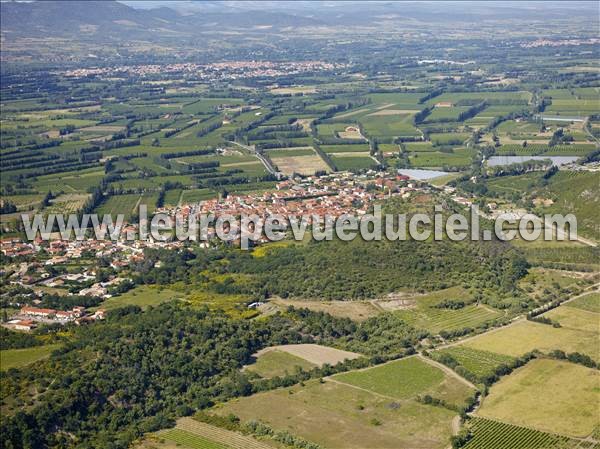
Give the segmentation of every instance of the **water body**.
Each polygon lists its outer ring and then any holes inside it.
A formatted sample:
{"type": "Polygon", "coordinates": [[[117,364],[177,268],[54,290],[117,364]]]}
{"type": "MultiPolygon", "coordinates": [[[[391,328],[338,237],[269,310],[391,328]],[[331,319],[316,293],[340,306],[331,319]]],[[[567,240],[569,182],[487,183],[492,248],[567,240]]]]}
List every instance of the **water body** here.
{"type": "Polygon", "coordinates": [[[397,172],[402,175],[408,176],[412,179],[421,180],[428,180],[437,178],[443,176],[448,175],[447,172],[432,170],[412,169],[401,169],[397,172]]]}
{"type": "Polygon", "coordinates": [[[575,161],[580,158],[577,156],[491,156],[487,161],[488,166],[496,166],[509,165],[515,163],[522,163],[526,161],[535,160],[544,160],[548,159],[552,161],[553,165],[559,166],[567,164],[575,161]]]}

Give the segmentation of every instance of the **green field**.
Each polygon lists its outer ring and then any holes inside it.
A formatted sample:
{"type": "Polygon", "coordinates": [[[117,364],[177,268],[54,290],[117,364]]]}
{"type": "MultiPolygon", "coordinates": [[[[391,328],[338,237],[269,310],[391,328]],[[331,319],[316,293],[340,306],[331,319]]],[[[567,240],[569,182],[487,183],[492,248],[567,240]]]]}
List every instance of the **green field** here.
{"type": "Polygon", "coordinates": [[[448,331],[470,327],[474,328],[486,322],[499,318],[502,314],[498,311],[487,306],[481,305],[470,304],[460,309],[450,309],[434,307],[444,300],[467,300],[471,298],[471,295],[460,287],[454,287],[414,297],[415,307],[407,310],[399,310],[393,313],[398,314],[404,321],[416,327],[426,329],[437,334],[441,331],[448,331]]]}
{"type": "Polygon", "coordinates": [[[469,420],[468,428],[472,431],[472,438],[463,448],[468,449],[573,449],[587,447],[597,449],[597,445],[589,446],[580,446],[580,441],[565,436],[542,432],[525,427],[521,427],[497,421],[478,417],[474,417],[469,420]]]}
{"type": "Polygon", "coordinates": [[[560,171],[550,179],[549,183],[538,192],[539,196],[548,197],[554,200],[554,205],[542,208],[543,213],[565,214],[572,213],[577,217],[577,232],[585,237],[600,240],[600,206],[600,192],[597,173],[591,172],[576,172],[560,171]]]}
{"type": "Polygon", "coordinates": [[[464,149],[456,149],[451,152],[441,152],[437,151],[431,152],[426,152],[412,153],[408,156],[412,167],[421,167],[442,168],[447,166],[450,167],[458,167],[462,168],[470,165],[472,160],[473,154],[470,150],[464,149]]]}
{"type": "Polygon", "coordinates": [[[446,355],[451,357],[458,362],[459,366],[463,367],[467,371],[471,373],[478,378],[482,379],[495,373],[496,369],[503,364],[508,364],[514,359],[512,357],[487,351],[478,350],[464,346],[454,346],[431,353],[433,358],[437,360],[440,355],[446,355]]]}
{"type": "Polygon", "coordinates": [[[98,308],[109,310],[129,305],[137,305],[144,309],[145,309],[151,306],[155,306],[163,302],[182,297],[182,294],[168,289],[164,289],[153,286],[139,286],[121,295],[110,298],[104,301],[98,308]]]}
{"type": "Polygon", "coordinates": [[[331,155],[330,157],[338,171],[345,171],[358,170],[372,168],[378,166],[374,159],[367,155],[353,155],[356,153],[348,153],[354,156],[347,156],[331,155]]]}
{"type": "Polygon", "coordinates": [[[526,321],[522,321],[512,325],[467,341],[464,345],[471,348],[512,356],[520,356],[535,349],[543,351],[550,351],[558,349],[568,352],[578,352],[586,354],[596,360],[600,360],[598,333],[565,328],[555,328],[549,325],[526,321]]]}
{"type": "Polygon", "coordinates": [[[591,312],[600,313],[600,293],[590,293],[586,295],[569,302],[568,305],[570,307],[586,310],[591,312]]]}
{"type": "Polygon", "coordinates": [[[161,433],[160,437],[173,442],[180,446],[191,449],[233,449],[229,446],[215,442],[196,434],[179,429],[173,429],[161,433]]]}
{"type": "Polygon", "coordinates": [[[205,200],[212,199],[217,197],[217,193],[209,189],[192,189],[188,190],[183,190],[182,194],[182,198],[181,200],[182,204],[196,203],[205,200]]]}
{"type": "Polygon", "coordinates": [[[401,136],[420,136],[421,134],[418,129],[413,126],[412,118],[412,114],[384,115],[375,115],[371,114],[359,118],[360,123],[363,125],[365,133],[369,136],[386,139],[401,136]]]}
{"type": "Polygon", "coordinates": [[[477,412],[478,416],[555,433],[578,437],[585,437],[591,434],[598,424],[598,405],[600,401],[600,373],[596,370],[568,362],[545,359],[536,359],[507,376],[492,386],[477,412]]]}
{"type": "Polygon", "coordinates": [[[111,196],[97,208],[95,212],[99,215],[102,216],[106,214],[115,217],[119,214],[123,214],[126,220],[130,219],[133,213],[137,210],[137,206],[141,203],[141,195],[137,194],[127,194],[123,195],[111,196]]]}
{"type": "Polygon", "coordinates": [[[321,145],[321,149],[326,153],[336,153],[369,152],[369,145],[365,144],[354,144],[350,145],[346,144],[340,145],[321,145]]]}
{"type": "MultiPolygon", "coordinates": [[[[160,440],[166,440],[166,442],[174,442],[178,447],[181,446],[191,449],[271,449],[273,446],[265,442],[259,441],[251,437],[198,421],[190,417],[179,419],[175,428],[159,432],[153,435],[153,437],[139,447],[139,449],[149,449],[154,446],[153,441],[160,440]]],[[[159,449],[166,449],[171,446],[159,445],[159,449]]]]}
{"type": "Polygon", "coordinates": [[[371,368],[341,374],[333,376],[333,380],[358,387],[382,395],[402,400],[424,394],[429,394],[434,397],[446,400],[450,404],[462,405],[472,390],[463,383],[452,377],[448,377],[439,369],[417,357],[411,357],[371,368]]]}
{"type": "Polygon", "coordinates": [[[20,368],[36,362],[48,357],[52,352],[62,346],[58,344],[52,344],[50,345],[38,346],[22,349],[12,349],[0,351],[0,370],[4,371],[13,368],[20,368]]]}
{"type": "Polygon", "coordinates": [[[569,303],[545,313],[543,316],[559,323],[564,328],[573,330],[598,334],[600,326],[600,313],[582,309],[577,307],[572,307],[570,302],[569,303]]]}

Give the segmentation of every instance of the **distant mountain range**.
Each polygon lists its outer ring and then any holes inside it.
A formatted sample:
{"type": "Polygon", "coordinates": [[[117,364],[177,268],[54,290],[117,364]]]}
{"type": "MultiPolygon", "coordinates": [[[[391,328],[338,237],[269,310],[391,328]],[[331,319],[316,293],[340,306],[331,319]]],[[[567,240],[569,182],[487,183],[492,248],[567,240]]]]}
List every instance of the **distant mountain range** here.
{"type": "Polygon", "coordinates": [[[320,2],[232,1],[219,2],[215,1],[135,2],[99,1],[35,1],[31,2],[0,2],[2,38],[9,39],[20,37],[65,37],[88,39],[92,37],[103,38],[151,38],[156,32],[163,36],[192,35],[211,29],[245,29],[252,28],[278,30],[288,27],[374,25],[381,21],[399,19],[408,19],[426,22],[455,21],[472,22],[475,26],[479,20],[500,20],[508,18],[528,18],[535,20],[560,17],[565,14],[587,16],[598,12],[597,2],[475,2],[340,2],[324,1],[320,2]]]}
{"type": "MultiPolygon", "coordinates": [[[[187,46],[190,51],[207,48],[209,40],[213,48],[221,46],[241,53],[263,37],[271,40],[265,46],[271,49],[283,43],[289,48],[302,48],[297,39],[313,39],[317,35],[327,43],[338,33],[344,33],[349,43],[358,31],[376,36],[383,31],[394,33],[408,31],[424,39],[442,36],[440,30],[444,28],[451,34],[468,36],[482,25],[487,27],[488,35],[495,37],[495,29],[490,30],[490,24],[496,24],[505,31],[508,23],[512,24],[514,30],[527,31],[531,24],[561,23],[566,19],[581,25],[581,29],[590,33],[597,32],[598,2],[468,2],[300,1],[180,1],[0,1],[0,29],[2,37],[2,60],[10,60],[24,56],[30,61],[51,58],[56,62],[78,53],[85,58],[87,54],[133,52],[130,42],[156,44],[163,49],[181,49],[187,46]],[[61,47],[51,40],[59,38],[74,44],[61,47]]],[[[501,37],[510,37],[504,31],[501,37]]]]}
{"type": "Polygon", "coordinates": [[[244,10],[220,5],[216,2],[206,2],[200,11],[181,12],[164,6],[152,9],[136,9],[116,1],[39,1],[34,2],[0,2],[1,24],[2,37],[8,39],[20,37],[69,37],[87,39],[93,37],[102,38],[144,38],[152,40],[153,34],[158,33],[162,36],[194,35],[203,30],[221,28],[237,28],[269,26],[275,28],[317,25],[324,23],[314,18],[288,14],[282,11],[272,12],[265,10],[244,10]]]}

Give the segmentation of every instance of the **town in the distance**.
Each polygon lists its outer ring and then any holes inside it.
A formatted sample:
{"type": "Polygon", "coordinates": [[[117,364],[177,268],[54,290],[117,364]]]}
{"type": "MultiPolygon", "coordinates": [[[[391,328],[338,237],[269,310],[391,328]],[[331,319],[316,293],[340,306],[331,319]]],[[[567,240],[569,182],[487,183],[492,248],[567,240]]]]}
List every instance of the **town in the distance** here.
{"type": "Polygon", "coordinates": [[[468,9],[451,2],[34,1],[1,3],[0,171],[0,449],[74,448],[147,449],[600,449],[600,39],[598,2],[470,2],[468,9]],[[227,217],[226,234],[241,229],[229,221],[246,217],[310,217],[305,236],[287,227],[276,240],[254,227],[228,240],[218,222],[227,217]],[[183,239],[171,228],[147,235],[147,222],[158,215],[171,221],[212,216],[202,238],[183,239]],[[358,225],[377,212],[407,220],[430,216],[399,238],[401,223],[384,223],[382,238],[365,238],[376,227],[358,225]],[[325,238],[315,217],[357,217],[358,238],[347,239],[334,232],[325,238]],[[111,236],[106,219],[123,221],[117,236],[111,236]],[[72,227],[93,215],[103,224],[72,227]],[[460,230],[469,238],[451,238],[460,230]]]}

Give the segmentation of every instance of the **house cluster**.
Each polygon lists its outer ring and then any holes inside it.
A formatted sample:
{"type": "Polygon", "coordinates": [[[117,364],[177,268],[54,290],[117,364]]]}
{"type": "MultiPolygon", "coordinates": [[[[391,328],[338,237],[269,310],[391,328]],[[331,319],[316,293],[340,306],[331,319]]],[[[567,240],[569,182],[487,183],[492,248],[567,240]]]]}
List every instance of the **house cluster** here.
{"type": "Polygon", "coordinates": [[[26,306],[21,308],[20,313],[14,318],[7,323],[7,325],[17,330],[29,331],[37,327],[38,323],[42,322],[49,323],[63,323],[74,322],[78,324],[89,321],[101,320],[105,318],[105,310],[97,310],[92,313],[88,313],[85,308],[81,306],[77,306],[68,311],[57,310],[48,308],[41,308],[26,306]]]}
{"type": "Polygon", "coordinates": [[[31,243],[27,242],[23,242],[18,238],[5,238],[0,241],[0,250],[3,255],[10,257],[24,257],[32,255],[36,252],[35,245],[31,243]]]}
{"type": "Polygon", "coordinates": [[[260,77],[278,77],[301,73],[325,71],[346,67],[345,64],[320,61],[290,61],[286,62],[256,61],[231,61],[207,64],[186,63],[166,64],[162,65],[156,64],[148,64],[127,66],[123,65],[108,67],[82,68],[64,71],[64,76],[72,78],[82,78],[93,77],[108,78],[122,76],[153,77],[169,74],[180,74],[187,77],[191,76],[206,81],[218,81],[226,79],[238,79],[260,77]]]}
{"type": "Polygon", "coordinates": [[[336,217],[346,214],[364,215],[373,203],[386,197],[399,195],[405,198],[416,188],[409,178],[400,174],[394,175],[373,172],[358,176],[350,173],[340,173],[322,176],[317,176],[279,182],[274,191],[241,195],[230,195],[225,198],[206,200],[196,204],[191,204],[159,210],[172,215],[181,214],[184,218],[191,214],[198,216],[213,214],[216,218],[226,215],[237,217],[241,215],[256,215],[262,218],[277,215],[286,216],[310,216],[315,215],[336,217]]]}

